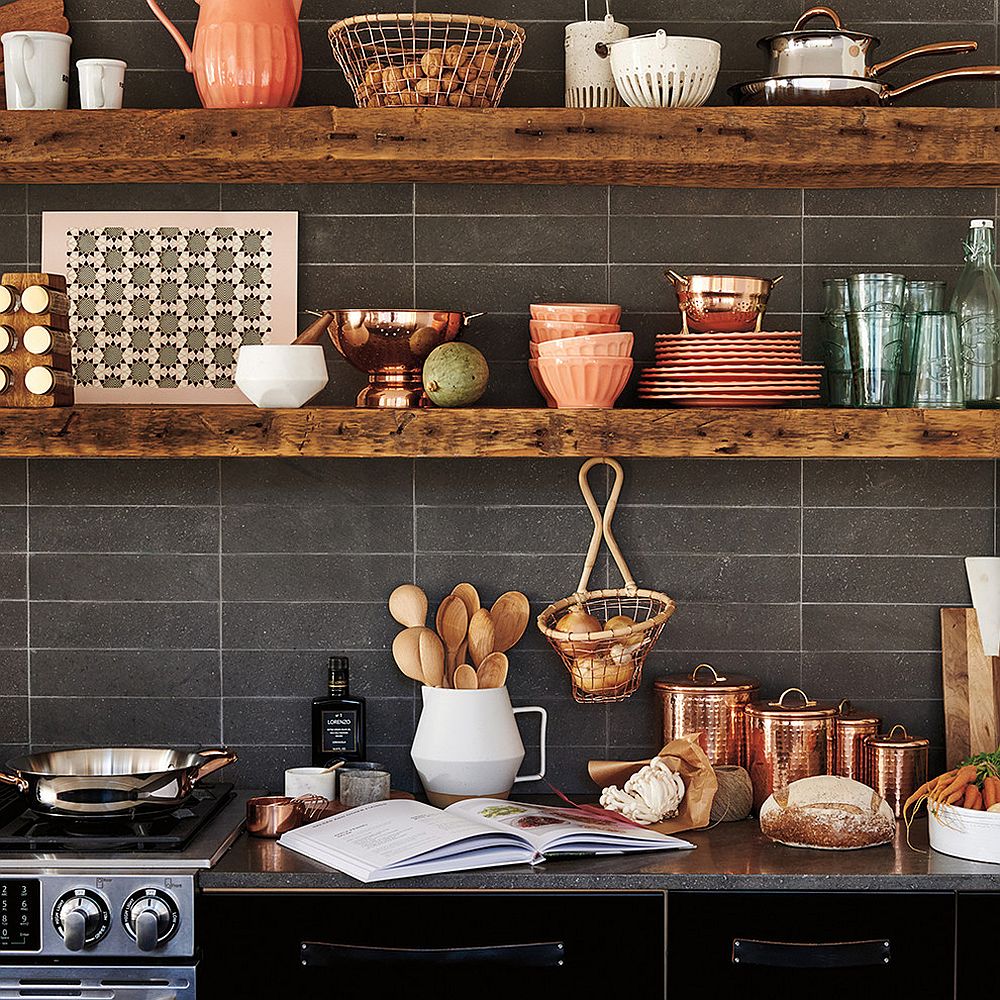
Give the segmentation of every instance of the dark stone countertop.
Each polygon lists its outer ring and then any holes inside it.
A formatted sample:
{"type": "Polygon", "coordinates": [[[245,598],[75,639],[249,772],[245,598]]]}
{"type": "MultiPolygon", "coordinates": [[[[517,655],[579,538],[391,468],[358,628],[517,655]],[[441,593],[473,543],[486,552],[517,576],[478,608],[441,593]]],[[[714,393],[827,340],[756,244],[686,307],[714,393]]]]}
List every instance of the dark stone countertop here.
{"type": "MultiPolygon", "coordinates": [[[[282,848],[274,842],[242,836],[213,869],[200,877],[205,890],[305,889],[312,890],[404,889],[409,890],[529,890],[662,891],[666,890],[931,891],[1000,891],[1000,866],[958,860],[934,852],[920,853],[908,847],[901,830],[894,845],[857,851],[821,851],[785,847],[766,840],[753,820],[722,825],[711,830],[680,835],[696,844],[698,849],[600,858],[574,858],[547,862],[536,867],[522,866],[462,872],[364,885],[347,876],[282,848]]],[[[926,825],[921,821],[915,824],[911,840],[920,851],[927,851],[926,825]]]]}

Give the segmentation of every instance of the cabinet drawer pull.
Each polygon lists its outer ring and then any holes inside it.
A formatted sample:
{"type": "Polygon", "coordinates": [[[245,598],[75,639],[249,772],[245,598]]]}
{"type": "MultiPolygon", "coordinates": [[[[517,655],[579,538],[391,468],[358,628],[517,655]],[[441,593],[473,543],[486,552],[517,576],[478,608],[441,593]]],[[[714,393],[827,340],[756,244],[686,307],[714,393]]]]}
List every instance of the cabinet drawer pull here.
{"type": "Polygon", "coordinates": [[[556,968],[564,965],[565,947],[562,942],[552,942],[453,948],[389,948],[315,942],[301,942],[301,965],[308,967],[330,967],[347,963],[429,966],[486,966],[516,968],[556,968]]]}
{"type": "Polygon", "coordinates": [[[890,940],[882,939],[848,942],[810,943],[776,942],[737,938],[733,940],[732,962],[736,965],[780,968],[844,968],[889,965],[891,956],[890,940]]]}

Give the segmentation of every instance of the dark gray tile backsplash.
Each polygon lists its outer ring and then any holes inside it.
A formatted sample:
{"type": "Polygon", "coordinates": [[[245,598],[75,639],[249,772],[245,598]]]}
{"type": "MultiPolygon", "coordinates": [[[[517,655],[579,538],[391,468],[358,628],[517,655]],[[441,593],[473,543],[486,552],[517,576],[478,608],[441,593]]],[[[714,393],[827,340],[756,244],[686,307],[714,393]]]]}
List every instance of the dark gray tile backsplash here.
{"type": "MultiPolygon", "coordinates": [[[[575,588],[592,526],[576,486],[576,461],[0,461],[0,755],[36,745],[108,742],[232,743],[242,756],[233,774],[244,785],[280,787],[283,768],[307,760],[309,699],[323,691],[326,655],[345,651],[351,658],[353,687],[371,702],[370,756],[388,764],[403,788],[414,780],[407,752],[419,711],[419,695],[392,665],[389,649],[395,630],[383,602],[395,583],[414,579],[437,597],[461,580],[472,580],[491,598],[514,586],[526,590],[536,612],[575,588]]],[[[39,264],[41,212],[55,210],[287,210],[301,213],[300,307],[384,305],[489,310],[467,334],[492,361],[491,404],[539,405],[525,371],[527,306],[538,299],[622,301],[642,360],[651,359],[653,336],[679,322],[663,266],[785,275],[768,312],[772,328],[805,328],[813,350],[823,277],[872,266],[955,280],[968,218],[997,215],[997,191],[727,191],[654,188],[402,185],[46,186],[8,188],[0,202],[0,236],[8,269],[39,264]]],[[[510,687],[515,703],[544,705],[551,714],[550,776],[569,791],[587,790],[586,760],[612,753],[636,759],[658,748],[654,677],[702,662],[758,676],[769,694],[800,684],[814,697],[849,697],[942,743],[939,606],[969,603],[961,556],[996,552],[996,468],[993,462],[641,461],[630,461],[617,535],[640,581],[675,595],[681,606],[649,660],[642,689],[629,703],[607,707],[574,705],[565,670],[533,627],[514,658],[510,687]]],[[[197,98],[173,42],[141,0],[66,0],[78,57],[121,55],[131,63],[127,102],[136,106],[194,106],[197,98]]],[[[805,3],[775,0],[764,11],[744,0],[679,0],[667,9],[646,0],[617,0],[614,13],[637,33],[657,28],[718,37],[724,44],[723,71],[711,103],[726,105],[725,86],[763,72],[758,37],[791,26],[805,3]]],[[[881,57],[926,41],[969,37],[981,43],[974,63],[996,62],[998,27],[995,0],[884,0],[873,23],[871,3],[843,0],[836,7],[850,26],[882,36],[881,57]]],[[[480,0],[474,10],[523,23],[529,39],[506,101],[516,105],[562,104],[562,25],[584,14],[580,0],[480,0]]],[[[301,103],[351,103],[325,37],[330,22],[364,9],[345,0],[309,0],[302,35],[308,65],[301,103]]],[[[920,91],[900,103],[996,105],[994,84],[972,83],[920,91]]],[[[364,379],[330,352],[332,380],[321,401],[349,405],[364,379]]],[[[468,0],[390,0],[380,10],[469,10],[468,0]]],[[[912,79],[961,60],[930,60],[893,72],[892,81],[912,79]]],[[[594,582],[616,585],[617,569],[602,555],[594,582]]],[[[594,480],[599,498],[608,494],[604,475],[594,480]]],[[[525,731],[532,766],[536,735],[525,731]]]]}

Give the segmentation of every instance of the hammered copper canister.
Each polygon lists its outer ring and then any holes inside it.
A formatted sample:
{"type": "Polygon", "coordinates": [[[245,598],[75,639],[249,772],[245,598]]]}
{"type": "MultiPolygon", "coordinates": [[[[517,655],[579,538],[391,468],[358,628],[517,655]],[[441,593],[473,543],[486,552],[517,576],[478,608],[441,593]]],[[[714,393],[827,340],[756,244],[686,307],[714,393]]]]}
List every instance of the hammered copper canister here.
{"type": "Polygon", "coordinates": [[[835,721],[835,751],[834,774],[866,783],[864,767],[863,746],[865,737],[877,735],[882,721],[872,713],[854,709],[850,701],[845,700],[840,703],[838,714],[835,721]]]}
{"type": "Polygon", "coordinates": [[[746,708],[748,750],[748,766],[754,790],[754,808],[758,809],[774,791],[802,778],[830,774],[834,760],[836,703],[812,701],[800,688],[789,688],[775,701],[753,701],[746,708]]]}
{"type": "Polygon", "coordinates": [[[706,753],[713,765],[746,766],[745,708],[759,689],[758,681],[746,675],[720,676],[710,664],[700,664],[692,672],[670,674],[655,682],[654,688],[661,703],[662,727],[662,745],[692,733],[704,733],[706,753]]]}
{"type": "Polygon", "coordinates": [[[886,801],[893,810],[898,820],[902,817],[903,805],[913,792],[927,780],[929,740],[910,736],[903,725],[895,725],[889,733],[866,737],[864,741],[864,775],[860,780],[874,788],[886,801]]]}

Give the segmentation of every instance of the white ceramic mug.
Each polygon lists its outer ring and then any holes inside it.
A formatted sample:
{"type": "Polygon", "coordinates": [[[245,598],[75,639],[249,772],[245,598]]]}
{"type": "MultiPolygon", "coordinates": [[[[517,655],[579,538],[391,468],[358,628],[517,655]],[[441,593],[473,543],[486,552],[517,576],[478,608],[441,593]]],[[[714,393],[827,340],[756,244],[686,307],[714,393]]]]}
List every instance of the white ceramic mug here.
{"type": "Polygon", "coordinates": [[[71,37],[60,33],[40,31],[7,32],[0,37],[3,47],[7,106],[9,110],[59,110],[68,108],[71,37]]]}
{"type": "Polygon", "coordinates": [[[284,778],[284,792],[286,797],[295,798],[304,795],[319,795],[331,801],[337,801],[337,773],[324,768],[314,767],[298,767],[286,770],[284,778]]]}
{"type": "Polygon", "coordinates": [[[536,706],[513,709],[506,688],[475,690],[445,689],[423,687],[422,692],[424,705],[411,750],[411,756],[430,803],[444,807],[456,801],[476,797],[507,798],[514,784],[539,780],[545,775],[547,716],[545,709],[536,706]],[[514,716],[530,712],[539,713],[541,760],[539,774],[516,776],[526,754],[514,716]]]}
{"type": "Polygon", "coordinates": [[[76,63],[79,75],[81,104],[82,109],[120,109],[123,105],[123,100],[127,63],[119,59],[82,59],[76,63]]]}
{"type": "Polygon", "coordinates": [[[304,405],[326,386],[329,378],[323,345],[244,345],[239,349],[235,378],[236,386],[257,406],[263,408],[297,408],[304,405]]]}

